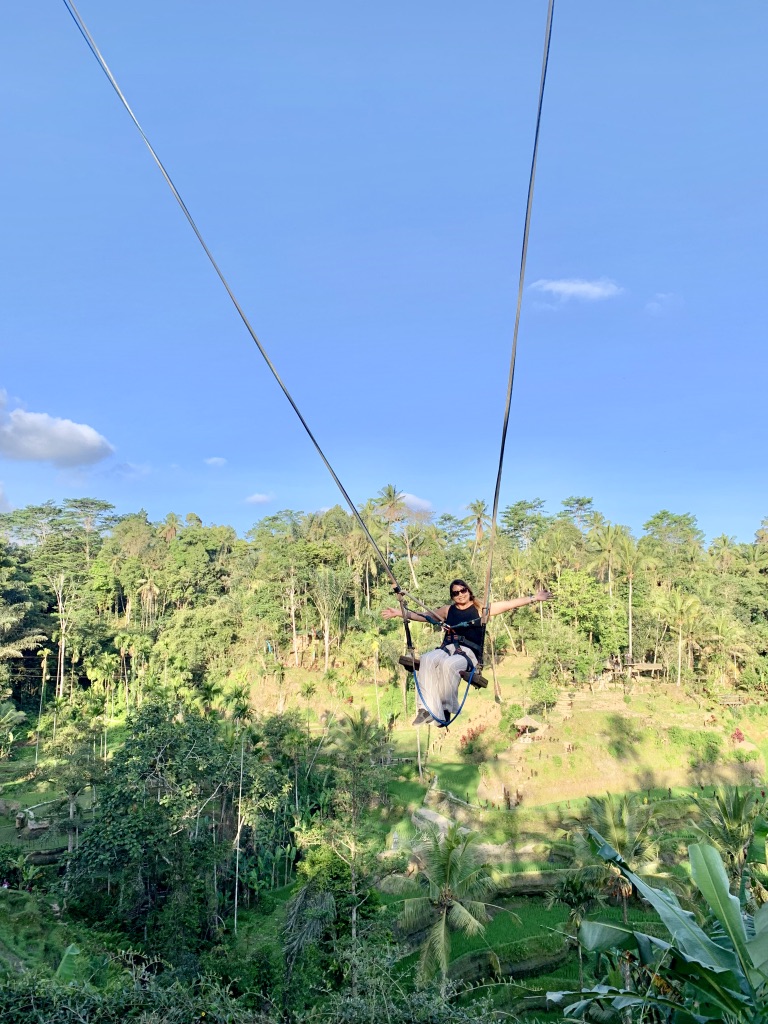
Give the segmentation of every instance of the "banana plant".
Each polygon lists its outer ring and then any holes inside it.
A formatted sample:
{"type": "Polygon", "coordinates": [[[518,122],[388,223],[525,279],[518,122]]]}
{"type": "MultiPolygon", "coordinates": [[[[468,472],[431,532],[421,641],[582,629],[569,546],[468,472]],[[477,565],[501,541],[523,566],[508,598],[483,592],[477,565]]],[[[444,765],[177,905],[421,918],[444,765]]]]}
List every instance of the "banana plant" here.
{"type": "Polygon", "coordinates": [[[566,1008],[566,1019],[580,1019],[591,1006],[626,1016],[634,1008],[655,1009],[659,1020],[673,1024],[706,1024],[710,1022],[738,1022],[742,1024],[766,1024],[768,1020],[768,904],[764,904],[754,916],[746,913],[738,898],[730,892],[727,874],[719,852],[705,842],[689,846],[691,876],[716,922],[708,933],[700,926],[694,914],[682,908],[674,893],[654,888],[630,870],[619,853],[593,829],[589,830],[600,857],[617,869],[655,909],[670,935],[669,941],[639,932],[631,927],[585,920],[579,930],[579,940],[585,949],[598,952],[610,950],[632,950],[643,969],[644,983],[640,992],[601,984],[586,992],[548,992],[548,1000],[566,1008]]]}

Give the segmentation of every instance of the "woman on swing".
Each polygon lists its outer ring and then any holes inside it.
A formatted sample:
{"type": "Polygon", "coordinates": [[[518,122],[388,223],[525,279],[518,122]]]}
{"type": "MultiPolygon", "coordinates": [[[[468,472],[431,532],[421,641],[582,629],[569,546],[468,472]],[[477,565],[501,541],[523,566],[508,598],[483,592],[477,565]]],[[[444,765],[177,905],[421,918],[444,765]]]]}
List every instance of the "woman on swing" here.
{"type": "MultiPolygon", "coordinates": [[[[455,579],[450,584],[449,591],[452,603],[435,610],[431,616],[410,610],[405,613],[409,621],[444,623],[445,636],[440,647],[421,656],[418,672],[417,703],[417,714],[413,724],[418,726],[434,718],[438,726],[447,725],[459,711],[458,692],[462,672],[475,670],[482,659],[483,632],[480,619],[483,606],[463,579],[455,579]]],[[[493,602],[490,606],[489,616],[510,612],[531,604],[550,600],[553,594],[540,588],[536,594],[504,601],[493,602]]],[[[400,608],[384,608],[382,618],[390,619],[403,617],[400,608]]]]}

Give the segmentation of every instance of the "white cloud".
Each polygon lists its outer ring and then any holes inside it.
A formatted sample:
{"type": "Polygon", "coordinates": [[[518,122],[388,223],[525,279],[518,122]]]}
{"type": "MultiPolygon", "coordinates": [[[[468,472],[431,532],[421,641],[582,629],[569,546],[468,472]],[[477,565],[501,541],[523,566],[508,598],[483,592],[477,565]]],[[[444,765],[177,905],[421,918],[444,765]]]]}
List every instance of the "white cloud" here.
{"type": "Polygon", "coordinates": [[[622,293],[623,289],[613,281],[604,278],[597,280],[589,281],[581,279],[561,279],[557,280],[541,279],[531,284],[529,289],[554,296],[563,302],[573,299],[583,301],[598,301],[614,297],[622,293]]]}
{"type": "Polygon", "coordinates": [[[420,498],[418,496],[405,492],[402,497],[403,502],[413,511],[418,512],[432,512],[432,505],[428,500],[420,498]]]}
{"type": "Polygon", "coordinates": [[[680,297],[674,293],[665,293],[659,292],[650,298],[645,306],[645,311],[652,316],[660,316],[679,307],[682,303],[680,297]]]}
{"type": "Polygon", "coordinates": [[[112,445],[92,427],[65,419],[50,416],[46,413],[31,413],[19,408],[4,413],[8,395],[0,391],[0,455],[16,460],[49,462],[58,467],[70,467],[91,465],[108,457],[115,451],[112,445]]]}
{"type": "Polygon", "coordinates": [[[274,500],[274,494],[254,493],[245,499],[246,503],[253,504],[266,504],[274,500]]]}
{"type": "Polygon", "coordinates": [[[227,459],[222,457],[210,457],[204,459],[204,464],[214,467],[221,467],[227,464],[227,459]]]}

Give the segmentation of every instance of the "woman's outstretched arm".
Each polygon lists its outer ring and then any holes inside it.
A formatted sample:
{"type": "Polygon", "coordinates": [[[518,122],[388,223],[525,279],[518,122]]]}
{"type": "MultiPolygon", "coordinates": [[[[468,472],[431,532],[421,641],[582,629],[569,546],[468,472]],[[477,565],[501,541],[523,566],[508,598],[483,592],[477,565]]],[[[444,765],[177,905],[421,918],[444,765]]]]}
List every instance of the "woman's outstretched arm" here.
{"type": "MultiPolygon", "coordinates": [[[[381,614],[384,619],[402,618],[402,613],[400,607],[392,608],[388,607],[383,609],[381,614]]],[[[430,620],[425,613],[416,612],[409,609],[406,612],[406,616],[409,621],[424,622],[429,622],[430,620]]],[[[430,613],[436,620],[443,621],[446,617],[448,612],[449,606],[445,606],[430,613]]]]}
{"type": "Polygon", "coordinates": [[[490,616],[494,616],[503,613],[517,610],[519,608],[546,601],[553,599],[553,594],[541,587],[535,594],[505,601],[493,602],[490,607],[490,616]]]}

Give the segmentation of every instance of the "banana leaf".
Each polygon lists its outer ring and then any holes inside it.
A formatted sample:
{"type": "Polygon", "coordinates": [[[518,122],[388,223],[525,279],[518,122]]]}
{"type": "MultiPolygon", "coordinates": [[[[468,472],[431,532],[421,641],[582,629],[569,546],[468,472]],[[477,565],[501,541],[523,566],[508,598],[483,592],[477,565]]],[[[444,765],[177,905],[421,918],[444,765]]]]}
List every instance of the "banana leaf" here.
{"type": "Polygon", "coordinates": [[[581,992],[547,992],[547,1000],[563,1007],[568,1019],[582,1018],[588,1009],[596,1002],[609,1002],[612,1008],[618,1011],[625,1008],[638,1007],[643,1008],[654,1007],[660,1010],[664,1018],[674,1015],[675,1024],[709,1024],[713,1021],[722,1022],[722,1014],[711,1015],[694,1012],[685,1006],[651,994],[641,994],[628,992],[605,985],[596,985],[592,990],[581,992]]]}
{"type": "Polygon", "coordinates": [[[712,1004],[716,1019],[727,1011],[737,1015],[749,1006],[750,1001],[744,993],[742,977],[722,968],[709,968],[702,966],[700,962],[687,956],[667,941],[617,925],[588,921],[582,923],[578,935],[580,943],[586,950],[603,952],[608,949],[637,949],[640,962],[656,971],[661,957],[664,965],[664,977],[670,981],[676,981],[682,986],[692,986],[696,991],[696,998],[698,1002],[712,1004]]]}
{"type": "Polygon", "coordinates": [[[55,973],[55,977],[64,982],[68,982],[73,980],[75,975],[75,958],[80,955],[81,951],[75,944],[70,944],[64,952],[61,960],[55,973]]]}
{"type": "Polygon", "coordinates": [[[706,935],[696,921],[694,914],[681,908],[677,898],[670,892],[655,889],[631,871],[619,853],[590,827],[589,832],[597,845],[597,854],[603,859],[614,863],[640,894],[653,906],[671,935],[673,943],[690,958],[711,969],[732,971],[738,975],[741,971],[740,961],[734,952],[719,945],[706,935]]]}
{"type": "Polygon", "coordinates": [[[689,855],[693,880],[730,940],[741,963],[742,969],[753,988],[758,988],[768,980],[768,976],[762,968],[768,963],[768,932],[765,927],[765,917],[760,918],[761,931],[749,939],[739,901],[730,891],[728,880],[720,855],[714,848],[705,844],[694,844],[689,847],[689,855]]]}

